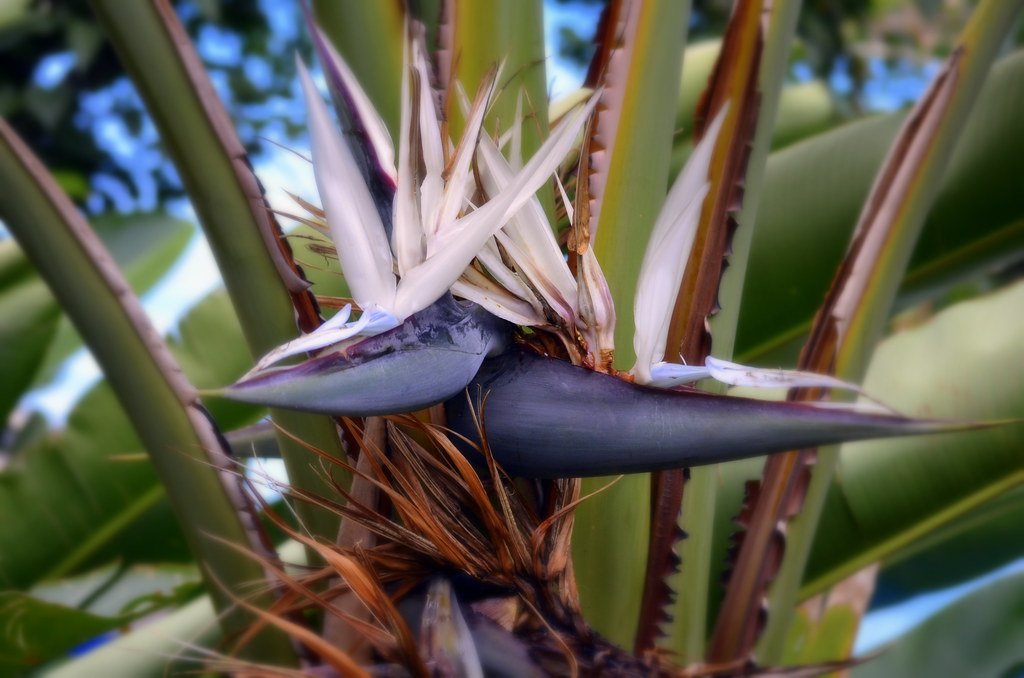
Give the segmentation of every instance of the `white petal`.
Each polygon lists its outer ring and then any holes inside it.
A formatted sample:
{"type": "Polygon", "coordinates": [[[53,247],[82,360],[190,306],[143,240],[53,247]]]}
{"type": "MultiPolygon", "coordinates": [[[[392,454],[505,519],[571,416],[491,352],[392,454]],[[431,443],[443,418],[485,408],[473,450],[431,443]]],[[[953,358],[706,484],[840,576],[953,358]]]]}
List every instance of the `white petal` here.
{"type": "Polygon", "coordinates": [[[575,225],[574,205],[568,196],[565,188],[557,172],[554,176],[566,213],[567,219],[571,227],[575,225]]]}
{"type": "Polygon", "coordinates": [[[489,75],[489,80],[483,82],[471,109],[465,128],[452,162],[433,232],[439,232],[455,221],[464,205],[469,192],[473,186],[471,171],[471,164],[481,132],[486,112],[494,93],[497,81],[500,76],[500,69],[489,75]]]}
{"type": "Polygon", "coordinates": [[[861,414],[884,415],[888,415],[903,416],[903,413],[883,403],[869,400],[860,400],[851,403],[847,402],[827,401],[808,401],[805,403],[818,409],[829,410],[836,410],[861,414]]]}
{"type": "Polygon", "coordinates": [[[493,315],[517,325],[528,326],[540,326],[545,324],[544,319],[527,303],[509,294],[496,285],[481,287],[461,279],[453,284],[451,290],[454,295],[477,303],[493,315]]]}
{"type": "Polygon", "coordinates": [[[709,356],[705,361],[711,376],[718,381],[733,386],[739,386],[765,388],[794,388],[799,387],[846,390],[862,394],[863,390],[859,385],[828,375],[796,370],[773,369],[750,367],[709,356]]]}
{"type": "Polygon", "coordinates": [[[562,124],[558,126],[522,170],[516,173],[511,184],[475,212],[462,219],[468,223],[464,230],[469,230],[468,221],[479,220],[496,215],[501,223],[507,223],[510,217],[526,204],[554,172],[572,149],[576,138],[597,102],[597,97],[590,99],[587,105],[573,112],[562,124]]]}
{"type": "MultiPolygon", "coordinates": [[[[651,366],[651,379],[647,385],[668,388],[710,378],[732,387],[763,388],[795,388],[799,387],[848,390],[868,397],[860,386],[832,376],[803,371],[752,367],[708,356],[705,361],[705,367],[683,365],[665,362],[658,362],[651,366]]],[[[892,412],[891,408],[872,400],[864,405],[864,410],[892,412]]],[[[821,403],[825,406],[837,406],[843,409],[854,409],[851,403],[821,403]]]]}
{"type": "Polygon", "coordinates": [[[247,376],[264,369],[288,357],[321,349],[358,336],[371,336],[398,326],[401,322],[389,313],[377,308],[365,309],[358,320],[354,322],[347,322],[351,309],[350,305],[345,306],[334,317],[312,332],[282,345],[274,349],[261,358],[247,376]]]}
{"type": "Polygon", "coordinates": [[[634,345],[637,360],[631,372],[639,383],[647,383],[652,378],[650,366],[663,360],[672,312],[699,223],[702,205],[709,190],[708,173],[715,144],[728,108],[724,105],[699,143],[669,193],[656,221],[646,249],[638,280],[634,309],[635,328],[634,345]]]}
{"type": "MultiPolygon", "coordinates": [[[[503,287],[506,291],[531,305],[538,313],[542,313],[542,305],[533,292],[520,278],[518,274],[507,266],[503,260],[495,240],[492,238],[486,242],[484,246],[478,254],[477,259],[494,278],[497,283],[503,287]]],[[[472,266],[464,270],[468,273],[473,270],[472,266]]]]}
{"type": "MultiPolygon", "coordinates": [[[[542,207],[534,195],[524,205],[504,227],[504,232],[514,244],[518,254],[512,254],[517,264],[531,277],[531,281],[544,296],[550,306],[561,312],[571,322],[576,309],[577,284],[569,269],[542,207]]],[[[479,170],[484,188],[491,195],[496,195],[509,186],[516,176],[513,170],[490,139],[482,138],[479,151],[479,170]]]]}
{"type": "Polygon", "coordinates": [[[419,102],[418,100],[419,131],[425,172],[420,190],[420,208],[421,218],[428,237],[433,235],[443,191],[444,149],[427,59],[421,39],[417,38],[413,40],[412,51],[413,65],[418,82],[419,102]]]}
{"type": "Polygon", "coordinates": [[[304,65],[299,60],[298,67],[308,112],[314,170],[318,190],[339,257],[340,266],[355,300],[363,308],[377,306],[387,309],[393,305],[396,289],[391,251],[378,212],[349,147],[337,130],[304,65]]]}
{"type": "Polygon", "coordinates": [[[551,135],[509,186],[478,209],[459,219],[452,231],[455,237],[447,238],[447,245],[427,257],[426,261],[413,269],[400,281],[396,301],[396,315],[410,315],[432,303],[451,286],[494,233],[505,225],[514,213],[525,204],[555,170],[571,149],[577,134],[596,103],[593,98],[588,105],[577,111],[551,135]]]}
{"type": "MultiPolygon", "coordinates": [[[[505,249],[524,275],[542,295],[547,304],[571,327],[575,322],[577,299],[575,280],[572,281],[572,290],[567,294],[562,294],[548,275],[547,271],[537,266],[537,260],[523,250],[503,231],[499,231],[494,237],[505,249]]],[[[563,259],[559,260],[560,269],[568,273],[568,268],[563,259]]]]}
{"type": "MultiPolygon", "coordinates": [[[[590,350],[596,359],[610,359],[614,350],[614,334],[616,322],[616,316],[613,299],[608,285],[592,247],[588,247],[579,259],[578,274],[579,295],[578,299],[579,313],[590,350]]],[[[595,360],[595,365],[607,368],[612,366],[602,364],[599,360],[595,360]]]]}
{"type": "Polygon", "coordinates": [[[649,367],[664,357],[672,311],[686,265],[687,254],[692,245],[704,198],[710,187],[706,183],[692,199],[678,220],[679,227],[674,234],[676,238],[663,239],[657,247],[652,240],[648,245],[639,278],[634,306],[635,331],[634,336],[634,350],[637,357],[632,372],[638,383],[646,383],[652,378],[649,367]]]}
{"type": "MultiPolygon", "coordinates": [[[[509,165],[516,171],[523,167],[522,149],[522,142],[523,122],[522,111],[524,90],[520,89],[517,99],[513,122],[506,131],[498,137],[496,147],[504,154],[507,148],[509,165]]],[[[584,100],[581,98],[577,103],[584,100]]]]}
{"type": "Polygon", "coordinates": [[[412,100],[409,54],[411,47],[407,42],[405,52],[402,86],[398,170],[398,179],[393,209],[392,245],[398,265],[400,275],[422,262],[425,256],[425,246],[417,187],[415,183],[416,172],[414,166],[418,161],[419,149],[413,150],[411,145],[416,135],[412,133],[414,125],[419,126],[419,118],[413,119],[414,102],[412,100]]]}
{"type": "Polygon", "coordinates": [[[319,42],[324,48],[330,67],[334,68],[344,83],[350,97],[356,113],[365,128],[370,142],[374,150],[377,161],[385,172],[393,181],[397,181],[397,172],[395,166],[395,152],[391,137],[384,122],[347,64],[320,29],[315,27],[319,37],[319,42]]]}
{"type": "Polygon", "coordinates": [[[351,316],[352,304],[346,304],[341,308],[335,314],[316,329],[313,333],[334,329],[342,326],[346,324],[351,316]]]}
{"type": "Polygon", "coordinates": [[[512,134],[509,152],[509,162],[512,168],[517,170],[522,168],[523,164],[522,144],[523,138],[523,103],[524,91],[520,89],[517,98],[515,111],[511,130],[512,134]]]}
{"type": "Polygon", "coordinates": [[[461,82],[456,80],[451,84],[461,113],[464,118],[468,117],[470,115],[471,103],[464,87],[461,82]]]}

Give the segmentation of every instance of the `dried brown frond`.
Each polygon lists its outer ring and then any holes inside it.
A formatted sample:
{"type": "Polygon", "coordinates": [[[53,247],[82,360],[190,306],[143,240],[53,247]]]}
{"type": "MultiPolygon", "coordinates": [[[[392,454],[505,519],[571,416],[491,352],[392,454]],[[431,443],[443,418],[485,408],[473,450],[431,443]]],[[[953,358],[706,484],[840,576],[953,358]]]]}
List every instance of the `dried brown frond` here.
{"type": "Polygon", "coordinates": [[[321,307],[326,308],[339,309],[351,305],[354,310],[362,310],[355,301],[355,300],[349,297],[342,297],[323,295],[317,295],[317,300],[321,307]]]}
{"type": "Polygon", "coordinates": [[[271,212],[276,215],[305,225],[315,229],[319,232],[329,237],[330,234],[326,223],[310,217],[306,217],[282,210],[274,209],[271,212]]]}
{"type": "MultiPolygon", "coordinates": [[[[475,642],[520,648],[524,668],[536,673],[569,674],[620,673],[657,675],[665,670],[660,664],[642,662],[600,638],[587,627],[580,612],[572,570],[570,540],[574,510],[581,501],[578,480],[526,484],[509,478],[498,466],[485,443],[475,451],[449,431],[407,415],[386,417],[386,446],[367,444],[359,421],[346,419],[341,422],[358,446],[358,465],[316,452],[325,466],[340,466],[374,490],[383,501],[370,502],[339,486],[337,498],[317,497],[297,488],[280,488],[290,500],[312,503],[335,512],[376,536],[372,547],[327,543],[299,533],[271,510],[267,514],[277,525],[320,555],[326,566],[290,575],[278,563],[264,563],[288,590],[270,614],[288,616],[313,608],[349,626],[372,650],[375,662],[397,663],[417,673],[425,655],[421,637],[418,652],[414,630],[420,624],[407,610],[425,600],[427,585],[439,576],[448,579],[475,642]],[[368,613],[361,618],[341,609],[340,598],[354,595],[368,613]]],[[[485,417],[477,417],[481,440],[486,441],[485,417]]],[[[322,648],[303,643],[318,657],[322,648]]]]}
{"type": "Polygon", "coordinates": [[[323,209],[295,194],[288,191],[284,191],[290,198],[322,224],[326,224],[326,214],[323,209]]]}

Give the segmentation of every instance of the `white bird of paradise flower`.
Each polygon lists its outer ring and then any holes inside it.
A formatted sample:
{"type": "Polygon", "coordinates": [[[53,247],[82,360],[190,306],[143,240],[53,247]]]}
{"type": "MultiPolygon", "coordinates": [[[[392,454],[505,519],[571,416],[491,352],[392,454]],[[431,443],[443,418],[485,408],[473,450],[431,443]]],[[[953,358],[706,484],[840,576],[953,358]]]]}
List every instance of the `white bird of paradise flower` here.
{"type": "MultiPolygon", "coordinates": [[[[576,277],[571,272],[536,193],[571,152],[601,93],[565,115],[542,146],[524,166],[518,156],[520,119],[504,138],[513,142],[512,162],[504,157],[497,143],[481,131],[485,116],[495,92],[499,68],[486,78],[472,104],[459,86],[455,85],[466,119],[465,132],[456,148],[443,135],[430,84],[429,67],[421,40],[413,36],[407,43],[401,105],[401,136],[397,157],[383,121],[341,57],[322,39],[321,57],[343,82],[381,169],[395,187],[390,244],[381,217],[353,151],[335,125],[303,62],[297,62],[308,113],[315,178],[342,272],[362,315],[353,321],[349,304],[318,329],[272,350],[256,364],[255,373],[287,357],[329,347],[343,347],[352,341],[397,327],[411,315],[429,306],[449,291],[516,325],[553,331],[568,345],[582,335],[586,356],[579,362],[602,371],[610,371],[615,315],[611,294],[591,247],[583,247],[576,277]],[[474,206],[474,155],[477,175],[486,199],[474,206]]],[[[672,310],[709,188],[708,172],[714,147],[728,110],[720,109],[669,192],[654,225],[640,271],[634,305],[636,362],[628,373],[638,383],[667,389],[710,377],[731,386],[844,388],[860,392],[860,387],[829,376],[791,370],[753,368],[708,356],[704,366],[681,365],[663,360],[672,310]]],[[[570,223],[575,220],[572,204],[559,181],[558,186],[570,223]]]]}

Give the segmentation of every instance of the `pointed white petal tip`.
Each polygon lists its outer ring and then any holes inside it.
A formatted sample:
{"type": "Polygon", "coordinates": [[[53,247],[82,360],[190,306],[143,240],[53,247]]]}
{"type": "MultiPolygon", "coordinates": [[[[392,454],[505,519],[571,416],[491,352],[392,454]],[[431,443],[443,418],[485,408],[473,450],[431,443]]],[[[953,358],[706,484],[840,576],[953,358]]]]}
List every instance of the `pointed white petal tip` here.
{"type": "Polygon", "coordinates": [[[386,311],[378,308],[365,309],[358,320],[350,322],[351,305],[346,305],[336,315],[312,332],[275,348],[260,359],[254,367],[242,379],[246,379],[288,357],[325,348],[353,338],[371,336],[384,332],[400,325],[401,321],[386,311]]]}
{"type": "Polygon", "coordinates": [[[685,365],[666,362],[659,362],[650,366],[649,377],[636,373],[637,382],[650,386],[668,389],[693,383],[711,377],[711,370],[706,367],[685,365]]]}

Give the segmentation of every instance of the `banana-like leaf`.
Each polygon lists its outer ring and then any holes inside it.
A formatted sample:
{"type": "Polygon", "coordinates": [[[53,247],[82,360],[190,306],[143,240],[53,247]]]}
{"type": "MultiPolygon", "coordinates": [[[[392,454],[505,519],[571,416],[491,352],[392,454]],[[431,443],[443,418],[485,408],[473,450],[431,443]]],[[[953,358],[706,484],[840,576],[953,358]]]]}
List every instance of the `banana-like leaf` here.
{"type": "MultiPolygon", "coordinates": [[[[65,575],[118,558],[127,564],[137,562],[184,561],[190,556],[153,468],[108,384],[102,383],[93,388],[71,412],[64,430],[22,450],[0,474],[0,581],[2,587],[26,588],[45,578],[65,575]]],[[[183,320],[169,347],[188,377],[199,386],[218,386],[246,371],[248,358],[236,349],[243,337],[225,293],[219,291],[200,303],[183,320]]],[[[252,422],[258,414],[251,408],[227,402],[213,402],[210,409],[223,426],[232,428],[252,422]]]]}
{"type": "MultiPolygon", "coordinates": [[[[772,130],[771,148],[778,149],[822,131],[839,121],[839,115],[833,98],[826,83],[819,80],[797,83],[788,83],[781,89],[775,125],[772,130]]],[[[688,47],[684,57],[681,85],[676,117],[676,128],[685,134],[675,145],[673,155],[673,175],[681,168],[692,147],[686,135],[694,126],[694,117],[699,99],[706,86],[721,48],[721,40],[703,40],[688,47]]],[[[792,47],[790,42],[781,57],[788,61],[792,47]]]]}
{"type": "Polygon", "coordinates": [[[549,478],[607,475],[704,465],[777,452],[796,447],[858,439],[930,433],[962,429],[963,425],[791,403],[764,401],[692,391],[674,392],[634,385],[622,379],[515,349],[486,361],[469,389],[469,395],[452,399],[446,406],[450,428],[479,444],[475,413],[479,413],[489,449],[502,467],[515,476],[549,478]]]}
{"type": "MultiPolygon", "coordinates": [[[[904,114],[891,114],[851,123],[773,154],[768,161],[761,207],[752,245],[737,336],[736,357],[740,362],[779,365],[792,364],[843,253],[874,175],[900,125],[904,114]]],[[[960,280],[1008,260],[1020,260],[1024,238],[1024,207],[1016,178],[1024,172],[1024,135],[1019,134],[1019,120],[1024,111],[1024,52],[1014,53],[995,64],[976,101],[927,218],[896,303],[898,308],[943,291],[960,280]]]]}
{"type": "MultiPolygon", "coordinates": [[[[186,380],[167,348],[160,339],[108,253],[79,212],[34,155],[6,123],[0,119],[0,178],[8,189],[7,199],[0,201],[0,216],[82,333],[124,407],[168,493],[194,553],[204,564],[210,591],[224,615],[222,622],[229,633],[241,633],[252,621],[247,613],[232,609],[234,599],[248,594],[242,582],[266,576],[261,566],[238,549],[267,549],[265,537],[238,477],[228,465],[226,444],[209,416],[197,401],[195,388],[186,380]]],[[[258,644],[246,648],[248,656],[289,663],[294,656],[283,636],[264,631],[258,644]]]]}
{"type": "MultiPolygon", "coordinates": [[[[701,365],[710,354],[710,336],[706,319],[717,311],[718,294],[725,257],[736,229],[735,212],[742,199],[742,181],[749,157],[749,147],[758,125],[760,64],[765,40],[761,24],[762,3],[757,0],[736,5],[729,22],[721,51],[698,104],[693,136],[701,149],[708,145],[708,169],[700,169],[708,183],[697,204],[699,211],[689,242],[675,251],[663,251],[662,256],[673,256],[681,274],[670,284],[676,288],[668,318],[667,337],[655,359],[701,365]]],[[[708,468],[689,471],[673,468],[652,474],[651,534],[640,621],[633,649],[638,655],[651,649],[659,635],[669,635],[684,664],[702,660],[704,643],[705,598],[692,593],[706,589],[708,573],[704,523],[711,523],[715,484],[708,468]],[[683,533],[699,535],[677,547],[683,533]],[[685,559],[688,566],[680,573],[680,560],[685,559]],[[670,624],[663,630],[660,624],[667,619],[670,624]],[[675,590],[683,594],[673,602],[675,590]],[[684,498],[684,484],[691,481],[684,498]]],[[[702,155],[694,152],[671,188],[665,210],[702,155]]],[[[731,331],[725,328],[724,344],[731,343],[731,331]]],[[[637,333],[639,337],[642,319],[637,311],[637,333]]],[[[637,306],[645,289],[641,278],[637,306]]],[[[645,357],[637,345],[638,361],[645,357]]],[[[648,276],[648,261],[641,273],[648,276]]],[[[732,357],[727,346],[723,355],[732,357]]]]}
{"type": "MultiPolygon", "coordinates": [[[[700,364],[711,352],[711,339],[706,320],[717,312],[719,287],[726,258],[737,223],[734,217],[746,198],[744,186],[751,146],[759,121],[762,82],[760,65],[766,37],[762,25],[763,4],[758,0],[737,4],[730,19],[719,57],[706,89],[700,100],[695,118],[694,136],[701,139],[716,115],[726,115],[722,131],[716,142],[708,175],[711,186],[708,197],[704,202],[700,222],[690,252],[678,253],[689,258],[678,293],[667,342],[666,359],[676,361],[681,358],[691,364],[700,364]]],[[[776,89],[781,85],[783,68],[774,72],[776,89]]]]}
{"type": "MultiPolygon", "coordinates": [[[[834,99],[826,83],[819,80],[797,83],[786,83],[780,94],[777,117],[772,131],[771,150],[778,150],[828,130],[842,121],[834,99]]],[[[705,40],[692,45],[685,50],[675,129],[682,133],[676,140],[673,146],[670,176],[675,177],[685,164],[692,150],[692,138],[688,133],[694,128],[694,115],[700,95],[704,91],[721,47],[721,40],[705,40]]],[[[577,104],[589,94],[589,90],[584,88],[570,93],[551,103],[549,119],[557,119],[562,112],[577,104]]]]}
{"type": "MultiPolygon", "coordinates": [[[[435,54],[439,88],[449,93],[445,100],[447,118],[456,139],[462,133],[466,121],[456,96],[450,96],[457,81],[467,92],[475,92],[493,69],[500,66],[505,74],[488,111],[485,127],[492,135],[514,131],[508,153],[514,165],[533,155],[545,140],[549,130],[543,0],[490,0],[486,2],[457,2],[438,0],[442,7],[435,54]]],[[[554,193],[548,183],[536,193],[550,221],[554,223],[554,193]]]]}
{"type": "Polygon", "coordinates": [[[877,657],[856,668],[853,673],[854,678],[886,678],[890,676],[970,676],[980,678],[1006,678],[1019,675],[1024,667],[1024,646],[1020,641],[1024,628],[1024,573],[1017,572],[986,583],[940,611],[917,627],[897,639],[877,657]]]}
{"type": "Polygon", "coordinates": [[[898,603],[918,595],[964,582],[983,575],[1024,556],[1024,522],[1020,518],[1024,509],[1024,488],[1018,488],[980,506],[932,533],[916,540],[902,551],[894,553],[885,559],[883,568],[879,574],[872,605],[888,605],[898,603]]]}
{"type": "MultiPolygon", "coordinates": [[[[442,39],[438,47],[440,86],[447,87],[456,80],[469,92],[475,92],[491,69],[503,63],[503,73],[508,74],[499,85],[500,89],[488,112],[488,131],[502,133],[518,122],[516,111],[520,109],[524,118],[521,124],[521,156],[526,159],[533,155],[547,136],[547,87],[542,0],[490,0],[486,2],[449,2],[447,25],[441,32],[442,39]]],[[[447,98],[447,115],[453,127],[453,138],[458,138],[465,124],[455,96],[447,98]]],[[[552,194],[541,195],[542,203],[550,203],[552,194]]]]}
{"type": "MultiPolygon", "coordinates": [[[[77,678],[81,676],[123,676],[162,678],[195,668],[207,656],[203,648],[218,648],[223,640],[217,621],[216,613],[208,596],[203,596],[158,619],[154,619],[93,650],[87,654],[48,671],[46,675],[61,678],[77,678]]],[[[281,545],[278,550],[281,560],[299,567],[307,564],[306,554],[301,545],[292,540],[281,545]]]]}
{"type": "MultiPolygon", "coordinates": [[[[904,124],[877,178],[860,218],[849,251],[833,281],[801,357],[800,368],[833,372],[844,379],[859,379],[875,342],[881,333],[898,284],[958,136],[1007,27],[1020,5],[1013,3],[983,2],[977,9],[958,46],[904,124]]],[[[821,509],[821,503],[835,464],[835,451],[818,452],[813,447],[774,457],[767,462],[761,486],[754,486],[741,516],[743,532],[711,645],[711,658],[721,661],[748,656],[765,623],[761,600],[770,583],[768,627],[757,653],[762,662],[777,663],[781,658],[794,600],[821,509]],[[781,533],[779,526],[799,512],[798,520],[781,533]],[[812,477],[809,469],[817,461],[812,477]]],[[[809,392],[795,392],[794,397],[807,397],[809,392]]]]}
{"type": "Polygon", "coordinates": [[[124,567],[120,564],[112,563],[78,576],[39,584],[28,592],[41,601],[72,607],[100,616],[147,615],[157,610],[186,603],[203,591],[198,568],[193,565],[169,564],[164,563],[124,567]]]}
{"type": "Polygon", "coordinates": [[[43,282],[35,276],[29,264],[21,255],[13,241],[0,242],[0,318],[4,319],[0,325],[0,423],[0,431],[18,400],[33,380],[45,358],[49,346],[57,332],[60,316],[59,308],[43,282]]]}
{"type": "MultiPolygon", "coordinates": [[[[829,491],[799,597],[814,596],[873,562],[891,563],[898,574],[906,564],[908,572],[898,580],[911,586],[906,595],[935,586],[953,585],[1001,564],[1020,554],[1018,502],[1021,490],[1000,494],[1024,483],[1024,473],[1017,453],[1024,442],[1024,426],[1017,424],[996,430],[927,438],[844,445],[837,475],[829,491]],[[896,482],[876,483],[898,473],[896,482]],[[911,583],[906,578],[916,572],[921,575],[911,583]]],[[[1024,283],[993,294],[957,304],[916,328],[900,332],[880,343],[865,380],[865,388],[871,393],[885,393],[887,403],[910,415],[994,420],[1020,416],[1024,403],[1019,385],[1024,379],[1020,358],[1024,329],[1016,310],[1024,301],[1024,283]],[[977,327],[985,326],[984,347],[979,349],[977,327]]],[[[720,468],[723,491],[719,492],[714,554],[723,560],[744,498],[744,484],[760,476],[759,460],[730,463],[720,468]]],[[[709,590],[712,609],[721,598],[721,588],[709,590]]]]}
{"type": "Polygon", "coordinates": [[[196,670],[197,666],[195,655],[189,652],[189,647],[215,647],[220,638],[215,612],[208,597],[202,597],[160,619],[113,640],[81,657],[73,659],[46,672],[52,678],[79,678],[83,676],[130,676],[134,678],[162,678],[166,676],[196,670]]]}
{"type": "Polygon", "coordinates": [[[343,416],[370,416],[414,411],[440,403],[463,390],[477,372],[485,357],[505,349],[510,341],[508,325],[475,304],[460,303],[446,294],[442,299],[411,317],[395,329],[370,337],[344,349],[335,349],[297,365],[258,373],[216,393],[237,401],[343,416]]]}
{"type": "MultiPolygon", "coordinates": [[[[102,215],[90,220],[97,234],[108,249],[135,293],[140,296],[160,282],[197,232],[192,224],[164,214],[146,214],[102,215]]],[[[39,385],[52,379],[64,360],[84,344],[68,317],[62,317],[57,332],[37,375],[34,385],[39,385]]]]}
{"type": "MultiPolygon", "coordinates": [[[[770,4],[757,2],[738,3],[733,10],[712,74],[695,111],[695,138],[704,134],[714,111],[727,111],[724,134],[717,140],[709,176],[711,191],[705,204],[676,302],[665,360],[676,361],[678,355],[691,364],[701,364],[713,350],[717,357],[731,359],[750,242],[760,199],[763,171],[771,141],[786,68],[788,53],[801,3],[796,1],[770,4]]],[[[706,597],[700,593],[710,587],[710,539],[717,482],[713,469],[697,469],[692,475],[685,499],[679,502],[683,479],[680,472],[656,475],[660,495],[652,523],[651,567],[659,567],[654,554],[660,549],[664,569],[670,538],[665,523],[676,529],[677,507],[682,504],[683,514],[678,524],[686,534],[697,535],[681,546],[680,555],[688,564],[672,583],[681,596],[668,617],[675,617],[669,628],[669,646],[681,653],[683,661],[698,661],[704,658],[706,597]],[[663,539],[659,545],[652,536],[663,539]]]]}
{"type": "Polygon", "coordinates": [[[404,17],[402,4],[393,2],[365,2],[361,0],[313,0],[312,4],[317,23],[363,84],[371,101],[384,120],[393,138],[397,139],[400,127],[400,99],[402,76],[402,59],[404,39],[404,17]]]}
{"type": "MultiPolygon", "coordinates": [[[[106,372],[169,491],[188,534],[191,548],[204,560],[209,572],[217,573],[210,586],[222,607],[227,607],[233,595],[246,595],[243,589],[223,589],[240,584],[236,577],[259,578],[263,573],[259,565],[212,537],[259,550],[259,527],[243,512],[245,505],[237,478],[224,470],[224,445],[207,415],[195,402],[195,393],[146,319],[144,312],[95,234],[35,157],[6,124],[0,121],[3,152],[0,156],[0,172],[14,199],[0,201],[0,215],[85,337],[106,372]]],[[[271,633],[251,655],[288,662],[291,648],[271,633]]],[[[223,624],[233,632],[239,632],[249,624],[245,614],[227,612],[223,624]]],[[[19,506],[4,513],[17,516],[25,508],[19,506]]]]}
{"type": "MultiPolygon", "coordinates": [[[[91,559],[109,543],[120,538],[132,523],[144,516],[151,521],[157,517],[156,507],[164,496],[151,464],[145,458],[108,388],[102,388],[87,396],[77,414],[109,415],[109,428],[98,442],[117,442],[116,446],[98,449],[89,444],[89,426],[99,426],[90,416],[88,422],[70,421],[69,438],[62,437],[23,450],[16,461],[0,475],[0,503],[5,515],[0,520],[0,543],[5,553],[0,570],[0,583],[4,587],[23,588],[45,578],[74,572],[91,559]],[[117,461],[118,456],[131,454],[131,460],[117,461]]],[[[144,540],[124,552],[130,562],[148,553],[167,559],[179,560],[189,556],[180,530],[172,518],[169,524],[163,521],[160,538],[148,543],[144,540]]]]}

